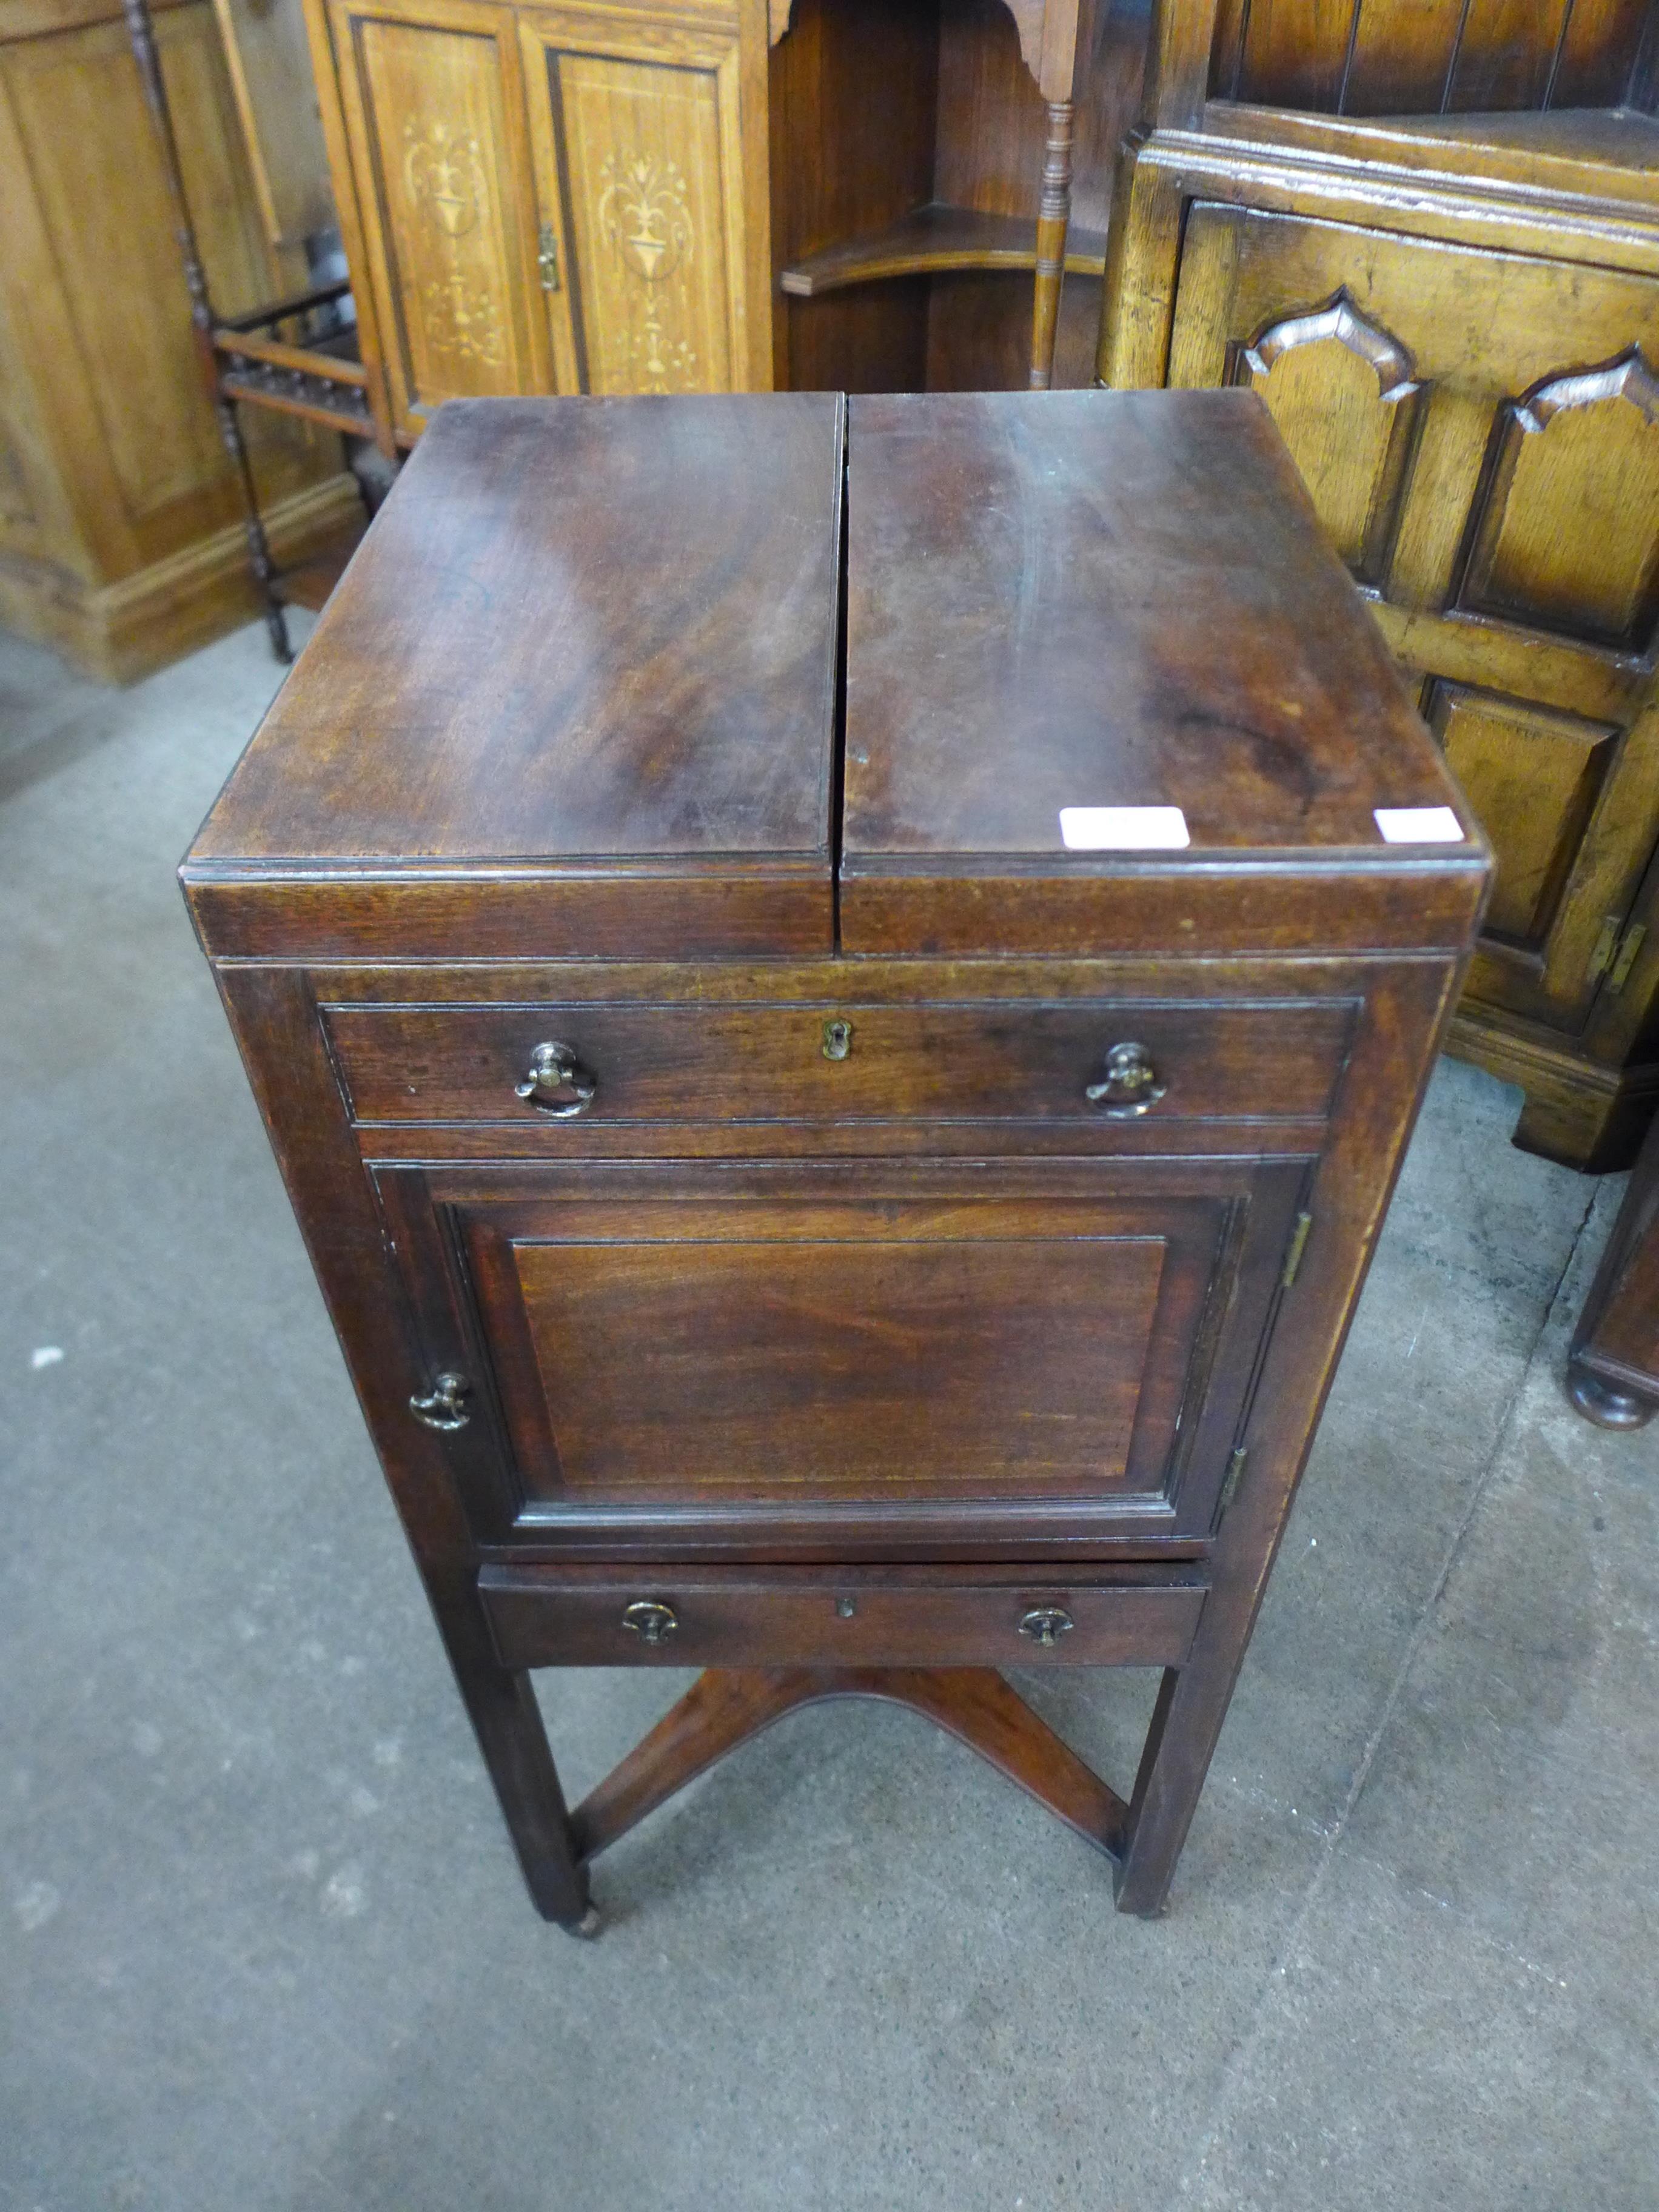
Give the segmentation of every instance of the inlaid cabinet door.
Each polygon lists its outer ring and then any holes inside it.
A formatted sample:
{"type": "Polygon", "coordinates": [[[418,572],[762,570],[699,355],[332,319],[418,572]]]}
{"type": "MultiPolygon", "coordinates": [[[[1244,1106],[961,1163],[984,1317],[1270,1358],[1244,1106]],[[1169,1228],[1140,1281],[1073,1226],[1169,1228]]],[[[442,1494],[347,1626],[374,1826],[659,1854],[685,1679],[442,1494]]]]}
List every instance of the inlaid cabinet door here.
{"type": "Polygon", "coordinates": [[[1199,204],[1189,213],[1168,368],[1172,386],[1240,384],[1260,392],[1299,465],[1322,521],[1423,693],[1424,708],[1496,850],[1498,879],[1468,988],[1470,994],[1573,1034],[1582,1030],[1615,963],[1623,926],[1659,832],[1659,727],[1642,711],[1659,611],[1659,283],[1649,278],[1254,210],[1199,204]]]}
{"type": "Polygon", "coordinates": [[[551,295],[562,386],[599,394],[720,392],[745,389],[750,343],[744,272],[743,161],[738,29],[573,11],[526,13],[520,28],[542,228],[543,274],[559,289],[551,295]]]}
{"type": "Polygon", "coordinates": [[[454,1407],[452,1450],[482,1534],[613,1547],[645,1522],[659,1547],[813,1541],[900,1553],[948,1545],[1208,1534],[1240,1430],[1285,1261],[1307,1161],[1142,1159],[974,1166],[936,1163],[380,1169],[377,1183],[434,1389],[454,1407]]]}
{"type": "Polygon", "coordinates": [[[519,50],[511,10],[465,0],[431,0],[415,11],[356,0],[331,0],[330,18],[346,125],[395,418],[401,431],[416,433],[430,412],[448,398],[524,396],[556,390],[548,318],[539,282],[538,219],[526,134],[519,50]]]}

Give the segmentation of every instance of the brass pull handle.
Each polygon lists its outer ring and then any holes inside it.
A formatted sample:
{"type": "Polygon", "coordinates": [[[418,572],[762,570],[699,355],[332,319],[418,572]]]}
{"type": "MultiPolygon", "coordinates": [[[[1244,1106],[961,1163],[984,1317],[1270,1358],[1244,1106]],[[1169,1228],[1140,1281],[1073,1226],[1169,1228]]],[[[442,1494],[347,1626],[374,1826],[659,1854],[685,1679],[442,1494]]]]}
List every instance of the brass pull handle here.
{"type": "Polygon", "coordinates": [[[515,1086],[515,1096],[556,1118],[572,1118],[585,1111],[596,1095],[597,1079],[581,1066],[572,1048],[561,1042],[538,1043],[532,1053],[526,1079],[515,1086]]]}
{"type": "Polygon", "coordinates": [[[1103,1079],[1086,1086],[1085,1094],[1088,1102],[1112,1118],[1133,1118],[1143,1115],[1165,1095],[1166,1086],[1158,1080],[1157,1070],[1146,1048],[1138,1042],[1127,1042],[1112,1046],[1106,1053],[1103,1079]]]}
{"type": "Polygon", "coordinates": [[[625,1608],[622,1620],[623,1628],[638,1634],[645,1646],[654,1648],[661,1645],[678,1628],[678,1618],[672,1607],[659,1601],[637,1600],[625,1608]]]}
{"type": "Polygon", "coordinates": [[[471,1416],[465,1401],[470,1396],[470,1386],[464,1376],[450,1370],[437,1376],[430,1395],[414,1395],[409,1401],[410,1409],[417,1419],[432,1430],[447,1433],[466,1427],[471,1416]]]}
{"type": "Polygon", "coordinates": [[[1054,1649],[1060,1636],[1072,1631],[1075,1625],[1073,1617],[1064,1608],[1058,1607],[1042,1607],[1028,1611],[1018,1623],[1018,1632],[1044,1649],[1054,1649]]]}
{"type": "Polygon", "coordinates": [[[538,264],[540,284],[544,292],[551,294],[560,289],[560,274],[556,239],[551,224],[544,224],[539,228],[538,264]]]}

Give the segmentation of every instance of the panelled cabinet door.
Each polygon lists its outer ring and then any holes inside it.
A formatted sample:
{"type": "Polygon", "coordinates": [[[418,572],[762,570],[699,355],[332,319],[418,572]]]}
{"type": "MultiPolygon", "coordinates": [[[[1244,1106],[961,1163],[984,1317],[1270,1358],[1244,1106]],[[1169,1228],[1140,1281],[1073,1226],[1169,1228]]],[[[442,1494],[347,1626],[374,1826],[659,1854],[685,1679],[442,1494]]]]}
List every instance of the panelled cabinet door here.
{"type": "Polygon", "coordinates": [[[553,351],[538,264],[538,222],[526,135],[519,51],[512,11],[469,0],[432,0],[415,10],[356,0],[330,0],[329,21],[395,417],[400,431],[417,432],[430,412],[449,398],[522,396],[555,391],[553,351]]]}
{"type": "Polygon", "coordinates": [[[744,389],[749,347],[744,270],[743,182],[738,30],[585,12],[537,11],[522,15],[520,31],[541,223],[542,282],[550,285],[562,387],[605,394],[721,392],[744,389]]]}
{"type": "MultiPolygon", "coordinates": [[[[201,380],[165,178],[127,32],[119,20],[75,27],[67,10],[64,34],[15,40],[0,48],[0,291],[10,292],[15,325],[0,337],[0,540],[24,554],[58,559],[90,580],[125,577],[239,521],[240,493],[201,380]]],[[[218,313],[233,315],[301,284],[303,264],[273,255],[263,236],[212,10],[194,1],[156,11],[155,33],[198,238],[218,313]]],[[[299,421],[251,408],[243,423],[262,498],[271,502],[337,468],[337,448],[299,421]]]]}
{"type": "Polygon", "coordinates": [[[838,1543],[927,1550],[935,1522],[951,1544],[973,1529],[1021,1542],[1209,1534],[1270,1319],[1308,1163],[1140,1160],[978,1167],[590,1167],[380,1170],[380,1199],[410,1291],[426,1372],[462,1377],[470,1413],[451,1445],[482,1534],[592,1544],[625,1539],[631,1519],[649,1521],[659,1541],[797,1545],[812,1527],[838,1543]]]}
{"type": "Polygon", "coordinates": [[[1238,383],[1260,391],[1296,459],[1327,530],[1424,685],[1424,708],[1495,848],[1498,879],[1468,994],[1576,1035],[1589,1018],[1659,830],[1659,720],[1639,713],[1659,600],[1659,282],[1290,216],[1199,204],[1188,220],[1168,377],[1177,386],[1238,383]]]}

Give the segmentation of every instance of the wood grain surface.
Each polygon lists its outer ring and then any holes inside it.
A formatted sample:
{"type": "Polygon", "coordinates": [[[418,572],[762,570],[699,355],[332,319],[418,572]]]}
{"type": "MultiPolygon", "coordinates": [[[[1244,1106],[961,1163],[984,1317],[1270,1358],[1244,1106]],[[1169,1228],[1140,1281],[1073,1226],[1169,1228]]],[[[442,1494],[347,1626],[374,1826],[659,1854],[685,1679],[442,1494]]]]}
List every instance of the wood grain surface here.
{"type": "Polygon", "coordinates": [[[422,864],[529,860],[541,875],[560,874],[579,945],[597,860],[592,902],[647,927],[654,876],[763,878],[772,868],[805,882],[828,936],[842,405],[832,394],[667,401],[461,403],[445,410],[410,463],[198,843],[191,865],[206,874],[268,860],[421,873],[422,864]]]}

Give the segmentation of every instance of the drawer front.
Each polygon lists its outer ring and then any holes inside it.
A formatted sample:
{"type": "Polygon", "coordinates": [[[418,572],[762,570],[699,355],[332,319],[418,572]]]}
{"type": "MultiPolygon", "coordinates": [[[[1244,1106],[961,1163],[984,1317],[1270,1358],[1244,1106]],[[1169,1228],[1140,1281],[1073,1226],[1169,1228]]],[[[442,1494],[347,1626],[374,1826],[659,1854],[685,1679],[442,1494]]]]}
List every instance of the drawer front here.
{"type": "Polygon", "coordinates": [[[1126,1000],[1075,1002],[1002,1001],[896,1006],[848,1002],[716,1006],[584,1004],[432,1006],[332,1006],[324,1017],[357,1123],[543,1122],[552,1118],[538,1094],[584,1123],[839,1121],[908,1117],[1096,1122],[1118,1112],[1145,1119],[1318,1117],[1328,1112],[1353,1025],[1352,1001],[1300,1000],[1228,1004],[1126,1000]],[[583,1082],[524,1097],[538,1047],[565,1047],[583,1082]],[[1108,1055],[1129,1046],[1130,1079],[1113,1081],[1108,1055]]]}
{"type": "Polygon", "coordinates": [[[928,1577],[923,1571],[878,1577],[868,1570],[805,1571],[569,1569],[501,1565],[483,1569],[479,1588],[503,1663],[515,1668],[549,1665],[782,1666],[1018,1666],[1056,1664],[1178,1666],[1187,1658],[1206,1592],[1201,1577],[1127,1579],[1093,1582],[928,1577]]]}

